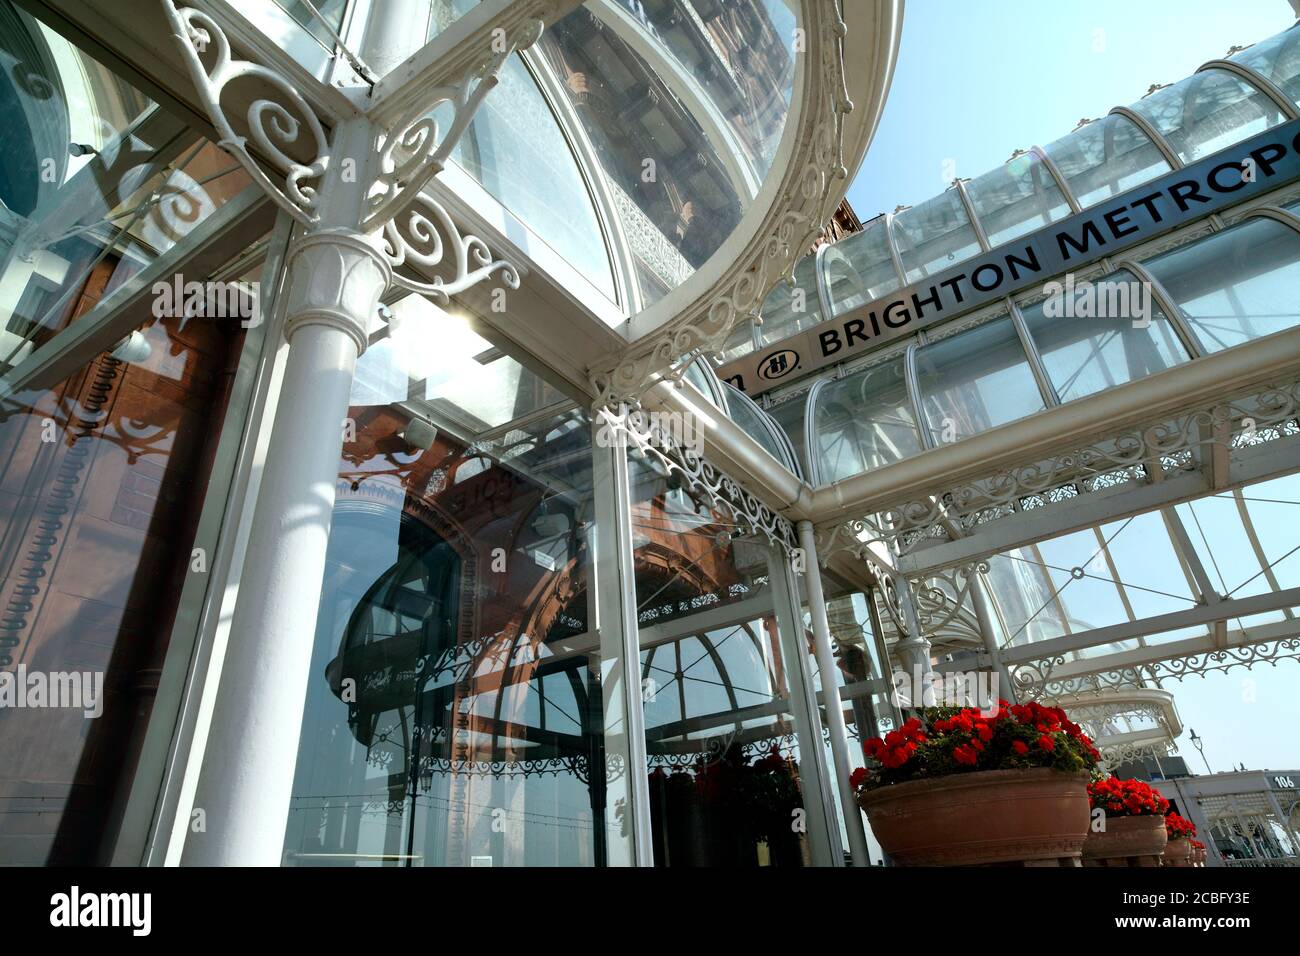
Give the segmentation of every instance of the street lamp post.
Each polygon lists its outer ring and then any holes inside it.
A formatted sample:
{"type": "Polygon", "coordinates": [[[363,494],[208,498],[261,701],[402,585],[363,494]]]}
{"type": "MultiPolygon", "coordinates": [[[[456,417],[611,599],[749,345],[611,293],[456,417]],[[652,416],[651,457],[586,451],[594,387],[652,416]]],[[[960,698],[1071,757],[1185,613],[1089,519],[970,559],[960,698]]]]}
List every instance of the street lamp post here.
{"type": "Polygon", "coordinates": [[[1194,729],[1190,729],[1190,740],[1201,755],[1206,765],[1208,773],[1212,774],[1213,772],[1208,763],[1208,759],[1204,756],[1204,743],[1203,739],[1197,735],[1194,729]]]}

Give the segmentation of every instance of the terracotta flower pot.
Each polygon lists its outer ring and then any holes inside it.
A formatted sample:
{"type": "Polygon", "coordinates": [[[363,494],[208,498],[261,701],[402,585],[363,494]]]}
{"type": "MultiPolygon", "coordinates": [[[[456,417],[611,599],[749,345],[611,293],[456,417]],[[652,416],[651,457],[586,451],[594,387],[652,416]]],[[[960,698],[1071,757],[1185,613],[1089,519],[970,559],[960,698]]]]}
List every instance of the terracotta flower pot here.
{"type": "Polygon", "coordinates": [[[1183,867],[1191,865],[1191,855],[1192,849],[1189,838],[1170,839],[1164,853],[1163,862],[1165,866],[1172,866],[1183,867]]]}
{"type": "Polygon", "coordinates": [[[1101,865],[1126,865],[1122,861],[1126,860],[1128,865],[1143,865],[1144,860],[1150,861],[1148,865],[1159,865],[1157,858],[1164,852],[1167,841],[1167,832],[1163,815],[1147,815],[1106,817],[1104,832],[1089,832],[1083,846],[1082,855],[1085,864],[1094,863],[1101,865]]]}
{"type": "Polygon", "coordinates": [[[1090,824],[1086,773],[1063,773],[1045,767],[1025,770],[982,771],[914,781],[882,787],[862,795],[859,801],[881,846],[896,864],[903,866],[963,866],[1045,860],[1078,860],[1090,824]]]}

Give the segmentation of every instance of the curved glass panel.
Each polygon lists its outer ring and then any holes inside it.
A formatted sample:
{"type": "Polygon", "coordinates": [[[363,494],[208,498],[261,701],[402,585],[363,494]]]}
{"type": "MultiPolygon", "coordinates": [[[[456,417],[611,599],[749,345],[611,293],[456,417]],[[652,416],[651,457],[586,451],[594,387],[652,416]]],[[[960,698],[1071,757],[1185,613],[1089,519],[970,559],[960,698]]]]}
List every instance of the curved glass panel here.
{"type": "Polygon", "coordinates": [[[1021,310],[1049,377],[1062,401],[1068,401],[1169,368],[1189,358],[1166,316],[1137,277],[1124,269],[1098,280],[1063,289],[1059,295],[1021,310]]]}
{"type": "Polygon", "coordinates": [[[794,450],[801,468],[801,475],[810,475],[805,437],[805,422],[808,403],[806,394],[775,405],[767,410],[768,414],[784,432],[794,450]]]}
{"type": "Polygon", "coordinates": [[[1011,160],[1002,166],[967,183],[966,190],[976,215],[990,243],[994,247],[1070,215],[1069,204],[1044,163],[1034,153],[1026,153],[1011,160]]]}
{"type": "Polygon", "coordinates": [[[512,56],[501,70],[499,86],[489,94],[452,154],[452,159],[484,187],[611,299],[616,299],[615,286],[601,228],[577,162],[555,118],[524,63],[518,56],[512,56]]]}
{"type": "Polygon", "coordinates": [[[1137,125],[1121,115],[1110,114],[1047,145],[1043,150],[1055,164],[1081,207],[1085,208],[1150,180],[1171,169],[1156,146],[1137,125]]]}
{"type": "Polygon", "coordinates": [[[775,0],[734,5],[717,3],[705,5],[676,1],[662,4],[593,3],[575,10],[547,29],[537,47],[559,80],[594,149],[635,262],[643,303],[649,305],[689,278],[730,236],[759,190],[784,127],[794,80],[795,17],[785,3],[775,0]]]}
{"type": "Polygon", "coordinates": [[[793,285],[781,280],[769,293],[760,311],[763,321],[760,330],[764,343],[770,343],[778,341],[821,322],[823,318],[816,280],[815,255],[808,255],[795,265],[793,285]]]}
{"type": "Polygon", "coordinates": [[[1300,324],[1300,302],[1295,291],[1300,288],[1300,233],[1271,219],[1253,219],[1220,233],[1203,239],[1145,263],[1183,311],[1207,352],[1214,352],[1300,324]]]}
{"type": "Polygon", "coordinates": [[[1293,27],[1280,34],[1262,41],[1230,58],[1257,72],[1280,88],[1292,101],[1300,105],[1300,27],[1293,27]]]}
{"type": "Polygon", "coordinates": [[[1213,69],[1198,73],[1132,104],[1132,109],[1144,117],[1161,134],[1184,163],[1193,162],[1276,125],[1285,119],[1279,108],[1264,94],[1227,71],[1213,69]]]}
{"type": "Polygon", "coordinates": [[[917,352],[917,372],[922,413],[935,445],[952,442],[1042,410],[1045,406],[1022,346],[1009,316],[1001,318],[920,348],[917,352]]]}
{"type": "Polygon", "coordinates": [[[718,400],[719,384],[716,378],[706,365],[703,359],[691,363],[684,374],[684,378],[698,390],[711,404],[718,406],[718,400]]]}
{"type": "Polygon", "coordinates": [[[728,383],[724,383],[728,413],[733,422],[752,438],[775,459],[793,471],[797,466],[790,458],[787,448],[779,441],[774,433],[777,429],[760,408],[742,392],[728,383]]]}
{"type": "Polygon", "coordinates": [[[822,387],[812,411],[816,446],[809,453],[817,456],[820,483],[827,484],[897,461],[921,451],[922,446],[906,388],[904,358],[901,354],[890,361],[858,371],[822,387]]]}
{"type": "Polygon", "coordinates": [[[889,248],[888,221],[885,216],[879,216],[866,224],[861,232],[852,234],[828,247],[821,259],[822,280],[827,291],[833,318],[898,289],[900,285],[889,248]]]}
{"type": "Polygon", "coordinates": [[[956,189],[949,190],[919,205],[903,211],[893,219],[894,237],[908,284],[944,270],[980,252],[978,239],[956,189]]]}

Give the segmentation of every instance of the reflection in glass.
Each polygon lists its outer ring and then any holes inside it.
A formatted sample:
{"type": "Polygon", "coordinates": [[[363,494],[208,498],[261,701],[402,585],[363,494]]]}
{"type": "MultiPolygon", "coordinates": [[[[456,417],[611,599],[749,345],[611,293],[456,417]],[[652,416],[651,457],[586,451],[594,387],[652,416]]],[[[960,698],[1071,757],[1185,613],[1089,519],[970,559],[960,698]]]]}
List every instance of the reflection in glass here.
{"type": "MultiPolygon", "coordinates": [[[[1187,360],[1188,356],[1167,317],[1153,299],[1148,299],[1149,315],[1109,315],[1103,316],[1047,315],[1050,299],[1023,308],[1022,313],[1047,373],[1061,400],[1068,401],[1166,369],[1187,360]]],[[[1090,289],[1105,290],[1119,283],[1139,296],[1143,287],[1139,279],[1128,271],[1119,271],[1089,284],[1090,289]]]]}
{"type": "Polygon", "coordinates": [[[1300,106],[1300,27],[1295,26],[1275,36],[1259,42],[1233,56],[1232,59],[1255,71],[1271,81],[1296,103],[1300,106]]]}
{"type": "Polygon", "coordinates": [[[606,245],[588,190],[566,139],[526,66],[518,56],[512,56],[500,71],[498,87],[490,93],[452,153],[452,160],[477,180],[497,200],[531,228],[613,301],[616,297],[606,245]]]}
{"type": "Polygon", "coordinates": [[[822,280],[825,284],[834,317],[898,290],[900,284],[889,247],[888,222],[886,217],[880,216],[866,223],[861,232],[852,234],[828,247],[821,257],[822,280]]]}
{"type": "Polygon", "coordinates": [[[1119,114],[1110,114],[1084,126],[1046,146],[1043,151],[1055,164],[1081,207],[1086,208],[1105,199],[1122,193],[1169,171],[1170,167],[1155,144],[1133,122],[1119,114]]]}
{"type": "Polygon", "coordinates": [[[1132,105],[1132,109],[1144,117],[1166,140],[1184,163],[1191,163],[1280,123],[1286,118],[1268,97],[1233,74],[1210,68],[1156,92],[1132,105]]]}
{"type": "Polygon", "coordinates": [[[760,327],[764,343],[771,344],[819,323],[823,319],[816,279],[815,256],[809,255],[800,260],[795,266],[793,284],[782,281],[778,282],[769,293],[760,310],[763,321],[760,327]]]}
{"type": "Polygon", "coordinates": [[[894,238],[908,283],[936,274],[980,252],[979,242],[957,190],[949,189],[938,196],[898,214],[893,220],[894,238]]]}
{"type": "Polygon", "coordinates": [[[1034,153],[1024,153],[992,171],[966,183],[966,192],[990,245],[994,247],[1047,225],[1070,214],[1070,207],[1044,163],[1034,153]]]}
{"type": "MultiPolygon", "coordinates": [[[[0,420],[0,596],[6,611],[0,623],[0,672],[11,686],[29,686],[32,678],[75,681],[83,707],[22,707],[8,699],[0,720],[0,862],[9,865],[106,864],[147,728],[182,589],[190,572],[194,538],[229,397],[226,385],[238,364],[245,331],[237,321],[165,319],[150,321],[137,329],[129,348],[101,354],[61,382],[22,391],[7,399],[0,420]]],[[[92,306],[114,264],[108,258],[95,269],[73,301],[72,310],[82,314],[92,306]]]]}
{"type": "Polygon", "coordinates": [[[594,150],[635,262],[643,302],[648,306],[691,276],[729,237],[760,189],[783,130],[793,88],[795,19],[787,4],[773,0],[741,5],[674,2],[654,5],[611,3],[580,7],[549,27],[536,47],[560,82],[594,150]]]}
{"type": "Polygon", "coordinates": [[[1281,223],[1263,218],[1253,219],[1144,263],[1182,310],[1207,352],[1214,352],[1294,326],[1300,319],[1295,289],[1300,288],[1300,233],[1281,223]]]}
{"type": "Polygon", "coordinates": [[[812,411],[814,447],[809,454],[817,456],[819,482],[825,485],[920,452],[922,446],[906,388],[903,355],[883,363],[852,373],[837,381],[830,381],[817,393],[812,411]]]}
{"type": "Polygon", "coordinates": [[[935,446],[957,440],[1042,410],[1045,406],[1021,344],[1008,315],[920,348],[917,353],[917,372],[922,412],[935,446]]]}
{"type": "Polygon", "coordinates": [[[403,403],[351,408],[358,434],[344,444],[286,844],[286,862],[292,865],[483,866],[549,865],[587,866],[604,864],[609,837],[620,831],[616,808],[607,806],[600,645],[588,626],[588,579],[592,486],[590,425],[578,411],[522,424],[497,441],[469,443],[449,429],[432,428],[403,403]]]}
{"type": "Polygon", "coordinates": [[[804,805],[799,738],[791,697],[800,670],[788,667],[773,605],[768,546],[738,533],[735,524],[696,501],[653,468],[633,458],[632,520],[647,754],[655,860],[657,866],[804,866],[811,862],[808,834],[792,823],[801,817],[804,805]]]}

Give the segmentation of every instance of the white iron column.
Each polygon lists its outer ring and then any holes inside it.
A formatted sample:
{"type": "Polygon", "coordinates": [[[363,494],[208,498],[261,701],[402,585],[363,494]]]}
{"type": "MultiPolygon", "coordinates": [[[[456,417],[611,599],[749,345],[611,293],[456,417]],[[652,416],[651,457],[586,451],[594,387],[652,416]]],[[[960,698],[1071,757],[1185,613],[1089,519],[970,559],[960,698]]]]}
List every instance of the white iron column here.
{"type": "MultiPolygon", "coordinates": [[[[189,835],[182,859],[186,865],[280,865],[326,557],[345,418],[357,359],[366,346],[368,326],[392,274],[378,239],[332,223],[357,223],[363,198],[357,184],[328,176],[321,195],[331,197],[320,226],[311,229],[291,247],[288,257],[286,334],[290,347],[260,488],[194,806],[204,812],[206,831],[189,835]]],[[[335,135],[360,156],[369,145],[367,126],[341,127],[335,135]]]]}
{"type": "Polygon", "coordinates": [[[895,578],[895,585],[908,635],[895,645],[900,664],[908,678],[908,685],[911,689],[910,709],[916,709],[925,706],[935,706],[935,695],[930,676],[933,671],[931,644],[922,633],[910,585],[904,576],[898,574],[895,578]]]}
{"type": "Polygon", "coordinates": [[[849,779],[853,769],[850,763],[847,733],[839,691],[838,669],[834,659],[824,594],[820,576],[813,525],[805,520],[797,524],[800,545],[804,553],[807,596],[813,629],[815,654],[821,679],[822,695],[831,747],[833,767],[837,782],[852,859],[855,866],[870,866],[870,857],[861,816],[849,779]]]}

